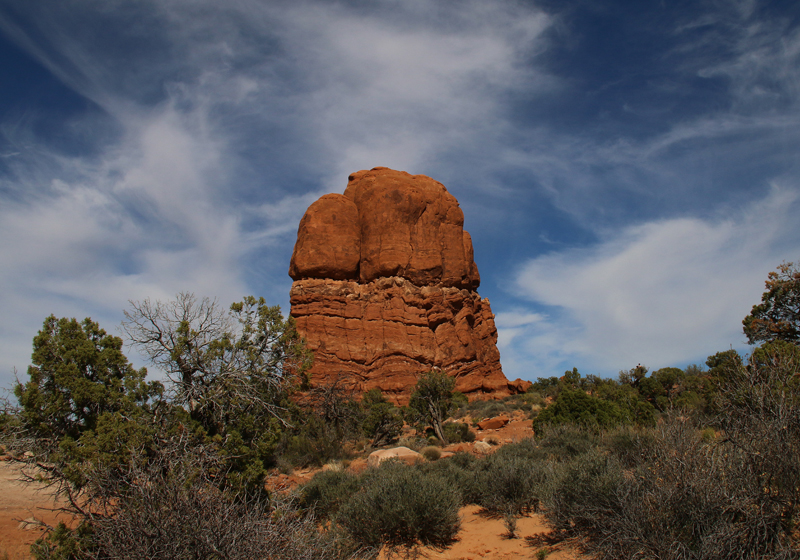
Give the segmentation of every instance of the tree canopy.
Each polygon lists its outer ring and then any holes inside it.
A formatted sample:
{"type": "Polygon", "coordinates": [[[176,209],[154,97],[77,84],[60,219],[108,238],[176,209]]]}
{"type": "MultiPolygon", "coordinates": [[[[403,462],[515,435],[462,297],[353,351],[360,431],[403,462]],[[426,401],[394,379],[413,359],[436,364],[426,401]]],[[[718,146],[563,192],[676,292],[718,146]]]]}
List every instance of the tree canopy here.
{"type": "Polygon", "coordinates": [[[76,439],[84,432],[95,429],[100,418],[105,413],[129,413],[138,406],[144,405],[150,399],[161,394],[163,387],[159,382],[145,383],[146,368],[135,370],[122,351],[122,339],[109,335],[89,318],[79,323],[76,319],[60,318],[51,315],[45,319],[43,327],[33,339],[32,365],[28,369],[29,380],[24,383],[18,381],[14,392],[21,406],[21,419],[24,426],[38,437],[59,440],[65,437],[76,439]]]}
{"type": "Polygon", "coordinates": [[[442,442],[447,443],[443,428],[443,423],[451,409],[453,393],[455,386],[454,378],[438,370],[431,370],[419,378],[410,399],[409,408],[417,413],[419,418],[430,423],[436,435],[442,442]]]}
{"type": "Polygon", "coordinates": [[[744,332],[751,344],[781,340],[796,344],[800,343],[800,268],[797,264],[790,262],[784,262],[774,271],[770,272],[765,283],[767,290],[763,293],[761,303],[753,306],[750,314],[743,319],[744,332]]]}
{"type": "Polygon", "coordinates": [[[198,300],[193,294],[181,293],[169,302],[131,302],[131,309],[125,312],[124,331],[136,347],[143,351],[154,365],[166,372],[172,382],[170,387],[172,400],[188,409],[192,418],[198,421],[211,433],[224,432],[225,426],[254,412],[285,421],[286,411],[282,403],[288,392],[303,381],[311,359],[290,318],[285,321],[278,306],[267,306],[264,299],[249,296],[231,306],[227,311],[209,298],[198,300]]]}

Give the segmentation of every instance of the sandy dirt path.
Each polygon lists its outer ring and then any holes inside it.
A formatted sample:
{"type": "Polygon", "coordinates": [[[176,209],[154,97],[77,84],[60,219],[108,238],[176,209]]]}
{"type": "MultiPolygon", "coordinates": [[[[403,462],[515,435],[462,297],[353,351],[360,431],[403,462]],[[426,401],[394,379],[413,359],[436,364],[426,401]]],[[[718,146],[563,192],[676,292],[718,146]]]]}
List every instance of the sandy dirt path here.
{"type": "MultiPolygon", "coordinates": [[[[550,529],[545,523],[543,516],[536,514],[519,518],[517,523],[516,538],[507,538],[503,519],[487,517],[478,506],[467,506],[460,510],[462,522],[458,541],[446,550],[438,552],[430,549],[421,549],[421,557],[433,560],[478,560],[482,559],[499,560],[530,560],[536,558],[537,552],[544,549],[548,560],[577,560],[580,556],[575,548],[565,545],[546,546],[537,541],[536,536],[547,534],[550,529]]],[[[378,560],[387,560],[386,554],[382,552],[378,560]]]]}
{"type": "Polygon", "coordinates": [[[0,559],[4,553],[8,555],[9,560],[21,560],[31,558],[29,549],[31,544],[43,534],[43,528],[36,521],[40,521],[53,526],[61,520],[69,520],[65,514],[53,511],[57,506],[51,495],[40,486],[27,484],[20,481],[19,464],[0,460],[0,559]]]}

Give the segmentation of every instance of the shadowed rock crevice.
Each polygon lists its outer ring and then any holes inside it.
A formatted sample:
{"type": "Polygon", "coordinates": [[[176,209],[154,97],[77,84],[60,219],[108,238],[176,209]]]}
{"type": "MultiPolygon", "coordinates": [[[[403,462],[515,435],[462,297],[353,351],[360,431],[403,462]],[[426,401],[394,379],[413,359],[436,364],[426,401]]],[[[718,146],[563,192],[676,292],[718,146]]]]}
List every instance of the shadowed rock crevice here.
{"type": "Polygon", "coordinates": [[[435,367],[457,378],[456,389],[470,396],[491,393],[502,395],[523,390],[526,382],[509,383],[503,374],[496,345],[497,333],[489,302],[475,292],[481,280],[473,258],[472,238],[463,229],[464,216],[456,200],[441,183],[427,177],[381,168],[351,174],[344,195],[327,194],[312,204],[302,218],[289,272],[294,281],[290,296],[291,313],[315,358],[311,373],[312,385],[324,384],[336,378],[348,378],[358,392],[378,388],[400,403],[406,403],[419,375],[435,367]]]}

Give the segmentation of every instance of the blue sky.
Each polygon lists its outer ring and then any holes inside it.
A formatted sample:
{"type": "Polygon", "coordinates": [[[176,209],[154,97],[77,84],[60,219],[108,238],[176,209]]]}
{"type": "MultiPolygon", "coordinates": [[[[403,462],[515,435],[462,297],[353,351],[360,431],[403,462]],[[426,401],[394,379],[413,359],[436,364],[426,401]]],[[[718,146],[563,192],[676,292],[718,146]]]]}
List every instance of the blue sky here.
{"type": "Polygon", "coordinates": [[[560,375],[566,369],[608,376],[641,363],[653,368],[702,363],[709,354],[732,347],[747,352],[740,321],[760,298],[767,273],[785,260],[800,260],[800,5],[794,2],[724,1],[658,2],[625,1],[383,0],[358,1],[268,0],[72,0],[29,2],[0,1],[0,386],[10,386],[15,366],[21,376],[29,363],[32,338],[47,315],[93,318],[115,333],[128,300],[167,299],[184,290],[230,303],[247,294],[262,295],[288,312],[289,261],[299,221],[308,204],[326,192],[343,192],[348,173],[381,165],[430,176],[444,183],[461,203],[482,278],[481,295],[488,297],[497,316],[502,365],[509,378],[560,375]]]}

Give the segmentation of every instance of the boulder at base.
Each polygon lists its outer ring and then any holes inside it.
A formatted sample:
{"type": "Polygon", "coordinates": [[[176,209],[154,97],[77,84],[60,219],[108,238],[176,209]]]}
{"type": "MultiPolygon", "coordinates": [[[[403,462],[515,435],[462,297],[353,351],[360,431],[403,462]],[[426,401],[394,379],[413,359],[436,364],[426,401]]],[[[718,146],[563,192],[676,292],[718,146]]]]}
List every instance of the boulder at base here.
{"type": "Polygon", "coordinates": [[[376,450],[370,454],[367,461],[368,466],[372,467],[376,467],[383,461],[391,459],[398,460],[410,465],[423,460],[422,455],[406,447],[401,447],[403,446],[390,449],[376,450]]]}
{"type": "Polygon", "coordinates": [[[477,423],[480,430],[492,430],[499,429],[505,426],[509,421],[509,417],[502,416],[484,420],[477,423]]]}

